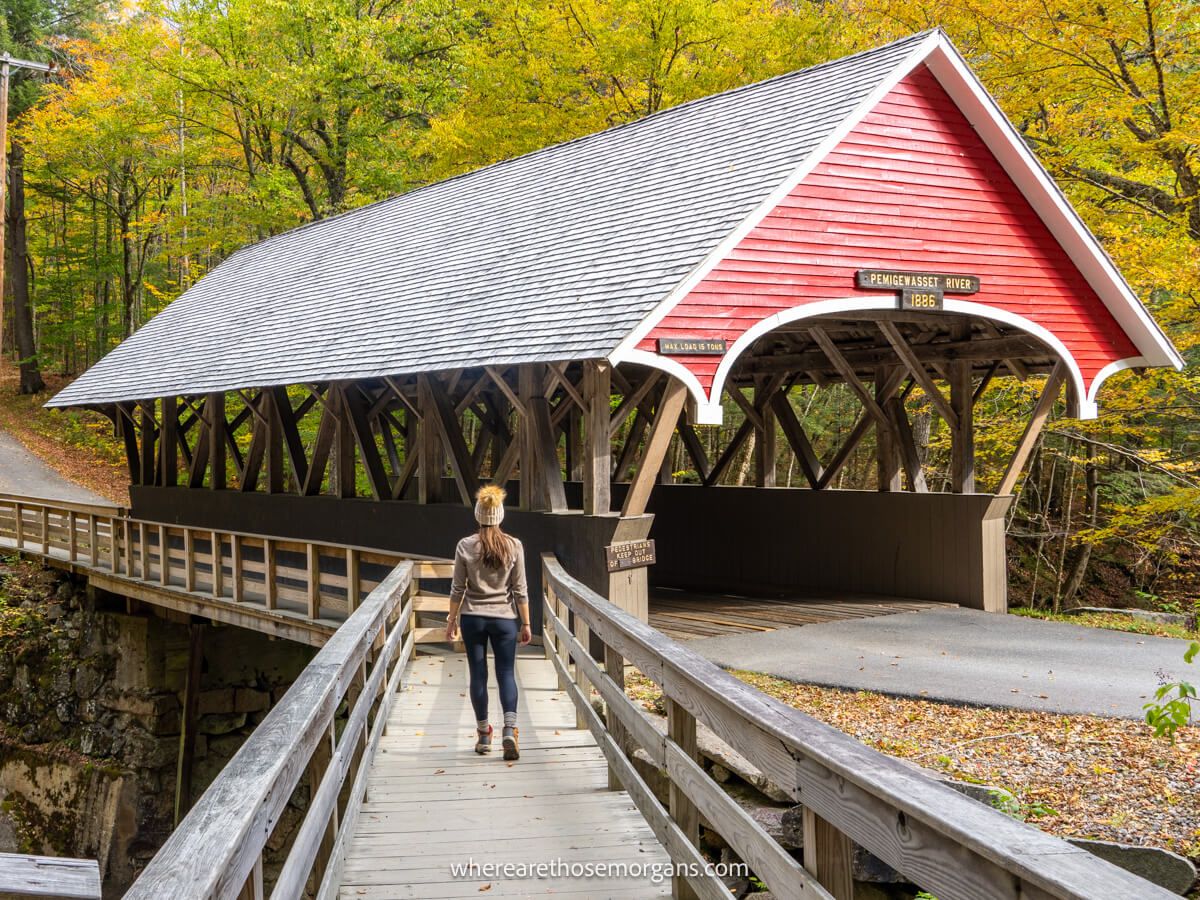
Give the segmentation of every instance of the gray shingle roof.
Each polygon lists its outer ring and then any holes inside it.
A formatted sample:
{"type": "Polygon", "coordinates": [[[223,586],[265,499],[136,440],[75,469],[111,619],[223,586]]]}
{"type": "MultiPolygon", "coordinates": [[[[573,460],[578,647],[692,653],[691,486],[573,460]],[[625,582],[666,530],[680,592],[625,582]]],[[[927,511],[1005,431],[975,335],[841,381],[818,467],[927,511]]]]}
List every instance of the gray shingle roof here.
{"type": "Polygon", "coordinates": [[[264,240],[234,254],[49,402],[51,406],[85,405],[241,388],[522,362],[604,358],[845,119],[925,36],[917,35],[871,51],[674,107],[647,118],[491,166],[264,240]]]}

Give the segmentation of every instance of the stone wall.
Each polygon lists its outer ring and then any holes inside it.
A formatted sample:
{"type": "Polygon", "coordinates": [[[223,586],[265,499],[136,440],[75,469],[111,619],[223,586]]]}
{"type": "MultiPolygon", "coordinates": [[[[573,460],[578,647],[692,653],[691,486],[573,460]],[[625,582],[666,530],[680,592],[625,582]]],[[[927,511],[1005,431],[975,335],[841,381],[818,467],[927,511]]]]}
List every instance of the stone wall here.
{"type": "MultiPolygon", "coordinates": [[[[12,561],[0,565],[0,795],[0,850],[95,858],[100,861],[107,896],[119,896],[172,831],[182,703],[188,665],[189,623],[162,619],[148,611],[128,613],[124,599],[93,594],[66,574],[12,561]]],[[[235,628],[205,625],[192,796],[199,796],[312,657],[313,649],[235,628]]],[[[284,846],[301,814],[292,808],[271,844],[284,846]]],[[[306,790],[294,800],[300,806],[306,790]]]]}

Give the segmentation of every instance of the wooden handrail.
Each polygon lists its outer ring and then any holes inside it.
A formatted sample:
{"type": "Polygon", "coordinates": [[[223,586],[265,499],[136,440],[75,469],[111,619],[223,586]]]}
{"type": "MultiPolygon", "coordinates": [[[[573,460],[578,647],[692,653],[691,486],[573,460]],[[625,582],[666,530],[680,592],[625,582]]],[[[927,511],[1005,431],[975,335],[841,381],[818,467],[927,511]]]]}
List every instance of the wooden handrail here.
{"type": "Polygon", "coordinates": [[[0,896],[7,898],[45,898],[49,900],[101,900],[101,879],[97,860],[37,856],[21,854],[0,853],[0,896]]]}
{"type": "MultiPolygon", "coordinates": [[[[685,831],[689,844],[695,841],[693,822],[698,810],[774,892],[779,896],[849,898],[853,840],[941,900],[1011,900],[1028,897],[1072,898],[1137,897],[1141,900],[1164,900],[1175,895],[1083,850],[977,802],[744,683],[667,636],[616,607],[567,573],[552,554],[543,554],[545,646],[579,712],[596,735],[612,769],[678,863],[694,859],[694,847],[680,846],[675,830],[685,831]],[[777,845],[714,785],[694,757],[694,721],[703,722],[805,808],[805,874],[779,852],[777,845]],[[668,705],[668,733],[664,736],[623,693],[623,669],[626,659],[661,688],[668,705]],[[625,757],[639,745],[670,775],[671,819],[664,823],[662,807],[625,757]],[[574,683],[594,685],[605,702],[607,723],[591,709],[590,697],[574,683]],[[605,647],[603,671],[587,650],[597,640],[605,647]],[[625,753],[610,753],[619,731],[625,753]]],[[[712,886],[699,877],[676,885],[676,896],[712,896],[712,886]]]]}
{"type": "Polygon", "coordinates": [[[413,647],[411,631],[414,562],[406,559],[393,569],[332,636],[217,777],[125,895],[127,900],[263,898],[262,853],[305,769],[315,773],[313,763],[325,741],[332,743],[332,753],[314,785],[306,815],[271,897],[300,897],[310,876],[318,883],[336,883],[339,853],[352,830],[354,814],[365,787],[365,767],[386,725],[388,710],[413,647]],[[354,689],[348,722],[333,745],[335,716],[342,701],[354,689]],[[344,819],[338,815],[338,796],[348,780],[352,785],[344,819]],[[331,830],[335,835],[331,854],[322,854],[322,837],[331,830]]]}

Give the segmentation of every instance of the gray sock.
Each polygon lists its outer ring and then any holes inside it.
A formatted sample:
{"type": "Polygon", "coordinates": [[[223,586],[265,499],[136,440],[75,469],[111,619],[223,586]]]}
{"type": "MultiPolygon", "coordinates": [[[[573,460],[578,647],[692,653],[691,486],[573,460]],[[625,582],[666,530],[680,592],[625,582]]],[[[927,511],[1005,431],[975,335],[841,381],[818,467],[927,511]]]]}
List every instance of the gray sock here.
{"type": "Polygon", "coordinates": [[[490,723],[486,720],[477,720],[477,730],[482,733],[487,733],[490,727],[490,723]]]}
{"type": "Polygon", "coordinates": [[[504,727],[507,729],[515,728],[517,723],[517,714],[515,711],[511,712],[504,712],[504,727]]]}

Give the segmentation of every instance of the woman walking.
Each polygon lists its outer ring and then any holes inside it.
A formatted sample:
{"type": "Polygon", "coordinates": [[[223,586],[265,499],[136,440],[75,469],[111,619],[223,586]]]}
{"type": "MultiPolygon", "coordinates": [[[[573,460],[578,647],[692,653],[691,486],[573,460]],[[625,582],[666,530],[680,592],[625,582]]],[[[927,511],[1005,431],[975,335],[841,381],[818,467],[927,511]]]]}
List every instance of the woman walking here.
{"type": "Polygon", "coordinates": [[[446,639],[453,642],[460,631],[466,650],[470,679],[469,693],[477,724],[476,753],[490,753],[493,730],[488,718],[488,690],[487,645],[491,644],[504,721],[502,740],[504,760],[519,759],[518,732],[516,724],[518,693],[514,672],[517,644],[526,645],[531,641],[530,614],[522,543],[501,531],[506,493],[501,487],[489,485],[480,489],[476,496],[475,517],[479,525],[478,532],[462,539],[456,547],[446,639]]]}

